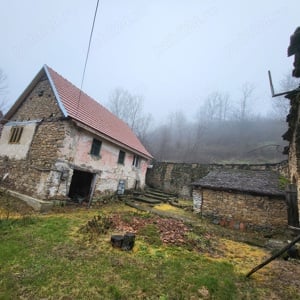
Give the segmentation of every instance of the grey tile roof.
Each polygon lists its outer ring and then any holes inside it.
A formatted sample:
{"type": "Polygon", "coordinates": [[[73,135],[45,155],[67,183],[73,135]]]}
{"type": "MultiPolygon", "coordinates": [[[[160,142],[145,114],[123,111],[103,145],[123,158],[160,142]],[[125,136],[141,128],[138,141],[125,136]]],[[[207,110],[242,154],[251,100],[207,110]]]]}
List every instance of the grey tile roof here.
{"type": "Polygon", "coordinates": [[[211,189],[218,190],[233,191],[254,194],[258,195],[277,196],[284,196],[284,191],[279,188],[279,174],[271,171],[236,170],[230,169],[222,170],[211,171],[208,175],[196,182],[192,183],[193,186],[198,186],[211,189]]]}

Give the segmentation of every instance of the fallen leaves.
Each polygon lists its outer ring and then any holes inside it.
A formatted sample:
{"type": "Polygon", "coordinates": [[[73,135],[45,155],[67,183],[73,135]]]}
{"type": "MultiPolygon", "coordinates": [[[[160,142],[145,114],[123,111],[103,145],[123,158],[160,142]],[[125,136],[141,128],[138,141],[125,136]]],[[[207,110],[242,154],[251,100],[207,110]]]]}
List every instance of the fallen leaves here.
{"type": "Polygon", "coordinates": [[[110,216],[114,228],[121,232],[131,232],[136,233],[140,231],[144,227],[151,224],[156,226],[159,233],[161,241],[165,244],[184,245],[187,241],[187,234],[191,230],[182,222],[184,221],[168,218],[162,218],[154,215],[150,217],[130,216],[125,217],[119,214],[114,214],[110,216]]]}

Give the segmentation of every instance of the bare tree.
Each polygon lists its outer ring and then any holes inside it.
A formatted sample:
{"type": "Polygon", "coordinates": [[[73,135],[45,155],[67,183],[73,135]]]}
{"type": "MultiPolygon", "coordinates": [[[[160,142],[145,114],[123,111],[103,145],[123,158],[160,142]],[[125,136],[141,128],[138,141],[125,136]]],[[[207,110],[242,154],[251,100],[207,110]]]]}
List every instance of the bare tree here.
{"type": "Polygon", "coordinates": [[[162,125],[157,132],[158,133],[157,138],[157,149],[154,154],[157,159],[160,160],[171,159],[172,157],[172,153],[170,145],[171,144],[170,129],[167,125],[162,125]]]}
{"type": "Polygon", "coordinates": [[[146,139],[146,133],[152,121],[152,117],[151,114],[144,113],[143,108],[144,103],[143,102],[143,97],[138,95],[133,95],[126,90],[122,88],[116,88],[111,94],[109,99],[108,106],[112,113],[113,113],[121,119],[128,124],[128,125],[137,135],[142,141],[146,139]]]}
{"type": "Polygon", "coordinates": [[[147,114],[141,115],[137,120],[135,125],[137,125],[133,129],[136,134],[143,143],[144,144],[146,145],[147,143],[147,135],[149,128],[152,123],[153,119],[152,115],[149,113],[147,114]]]}
{"type": "Polygon", "coordinates": [[[244,83],[241,89],[241,97],[239,103],[239,107],[237,113],[237,119],[243,121],[250,117],[250,100],[253,100],[254,86],[254,85],[248,82],[247,82],[245,83],[244,83]]]}
{"type": "MultiPolygon", "coordinates": [[[[273,99],[272,100],[272,104],[274,113],[276,117],[277,118],[281,120],[285,121],[286,117],[287,116],[289,112],[290,106],[289,100],[287,99],[283,96],[279,97],[277,97],[273,99]]],[[[280,90],[281,92],[290,91],[298,87],[299,85],[299,80],[291,76],[292,72],[290,72],[285,75],[283,79],[279,82],[280,90]]]]}
{"type": "Polygon", "coordinates": [[[231,108],[230,105],[230,98],[229,94],[223,94],[219,92],[212,92],[206,99],[203,105],[201,106],[198,114],[199,118],[202,118],[207,121],[222,121],[227,120],[228,116],[228,114],[231,108]]]}

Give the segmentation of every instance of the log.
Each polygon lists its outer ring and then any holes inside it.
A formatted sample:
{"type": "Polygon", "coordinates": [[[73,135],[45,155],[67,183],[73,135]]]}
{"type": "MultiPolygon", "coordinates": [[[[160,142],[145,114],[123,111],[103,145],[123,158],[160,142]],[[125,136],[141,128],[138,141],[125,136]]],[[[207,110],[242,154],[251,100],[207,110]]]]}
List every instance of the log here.
{"type": "Polygon", "coordinates": [[[276,253],[268,259],[251,270],[246,276],[247,277],[249,277],[254,273],[268,264],[276,258],[283,254],[284,253],[288,250],[299,241],[300,241],[300,235],[299,235],[291,242],[286,246],[280,250],[280,251],[276,253]]]}

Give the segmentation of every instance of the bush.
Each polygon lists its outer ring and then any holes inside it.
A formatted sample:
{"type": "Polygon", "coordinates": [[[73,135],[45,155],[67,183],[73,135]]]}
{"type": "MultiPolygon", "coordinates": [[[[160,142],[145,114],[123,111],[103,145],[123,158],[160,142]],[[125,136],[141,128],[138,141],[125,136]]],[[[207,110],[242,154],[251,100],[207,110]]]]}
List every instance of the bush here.
{"type": "Polygon", "coordinates": [[[88,221],[86,225],[85,225],[80,228],[80,232],[85,233],[89,233],[98,235],[105,234],[106,234],[113,224],[110,216],[102,214],[97,215],[99,216],[94,216],[92,220],[88,221]]]}

